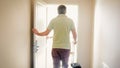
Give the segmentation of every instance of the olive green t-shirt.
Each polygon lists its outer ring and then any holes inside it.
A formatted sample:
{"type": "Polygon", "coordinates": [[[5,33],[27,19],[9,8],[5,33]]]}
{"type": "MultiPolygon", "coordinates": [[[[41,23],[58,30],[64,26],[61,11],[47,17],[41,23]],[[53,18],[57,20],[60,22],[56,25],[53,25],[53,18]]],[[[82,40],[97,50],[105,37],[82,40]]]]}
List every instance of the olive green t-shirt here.
{"type": "Polygon", "coordinates": [[[73,21],[69,18],[63,14],[58,15],[56,18],[55,18],[51,20],[50,24],[48,25],[48,29],[51,30],[53,29],[54,30],[53,41],[52,48],[56,48],[65,49],[70,49],[70,31],[75,28],[73,21]]]}

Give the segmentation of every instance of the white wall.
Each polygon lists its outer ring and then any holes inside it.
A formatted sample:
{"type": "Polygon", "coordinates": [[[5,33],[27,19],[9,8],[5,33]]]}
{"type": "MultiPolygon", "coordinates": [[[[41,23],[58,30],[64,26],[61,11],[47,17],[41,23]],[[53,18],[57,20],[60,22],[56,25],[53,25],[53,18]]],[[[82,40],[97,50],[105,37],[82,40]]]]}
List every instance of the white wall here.
{"type": "Polygon", "coordinates": [[[0,0],[0,68],[30,68],[30,2],[31,4],[30,0],[0,0]]]}
{"type": "Polygon", "coordinates": [[[95,50],[94,59],[94,68],[102,68],[102,63],[104,63],[110,68],[120,68],[120,64],[119,66],[120,60],[119,62],[120,58],[120,29],[119,31],[120,27],[120,0],[96,0],[95,16],[95,29],[94,29],[95,31],[94,42],[95,40],[94,45],[94,49],[95,47],[94,52],[95,50]]]}
{"type": "Polygon", "coordinates": [[[93,21],[92,13],[93,15],[92,10],[93,10],[92,5],[92,0],[81,0],[79,3],[79,18],[78,33],[78,40],[79,38],[78,43],[78,62],[80,62],[83,66],[83,68],[91,68],[91,63],[92,63],[91,59],[92,55],[91,57],[92,54],[91,52],[92,50],[92,26],[93,24],[92,19],[93,21]]]}
{"type": "Polygon", "coordinates": [[[91,60],[92,57],[91,56],[92,52],[91,54],[92,49],[91,51],[92,48],[91,43],[92,45],[91,41],[92,43],[92,18],[93,20],[92,15],[92,8],[93,10],[92,5],[92,0],[46,0],[44,1],[48,3],[46,4],[69,4],[78,5],[79,7],[79,14],[78,21],[79,19],[78,26],[78,61],[82,66],[82,68],[90,68],[91,66],[92,61],[91,60]]]}

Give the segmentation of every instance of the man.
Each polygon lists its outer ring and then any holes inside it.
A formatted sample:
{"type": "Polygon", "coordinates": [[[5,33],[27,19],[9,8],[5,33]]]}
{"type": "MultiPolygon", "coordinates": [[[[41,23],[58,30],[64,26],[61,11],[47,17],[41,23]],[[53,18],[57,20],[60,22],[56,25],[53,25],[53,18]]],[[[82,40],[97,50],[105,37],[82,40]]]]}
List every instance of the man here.
{"type": "Polygon", "coordinates": [[[54,68],[60,68],[60,61],[62,61],[62,67],[64,68],[68,68],[68,63],[70,52],[70,39],[69,34],[70,36],[70,31],[72,31],[72,33],[74,40],[74,44],[76,44],[76,40],[77,36],[75,27],[73,21],[65,15],[66,13],[66,7],[64,5],[60,5],[58,8],[58,13],[59,15],[55,18],[51,20],[50,24],[49,24],[47,29],[45,29],[47,30],[43,32],[39,32],[35,29],[33,29],[33,31],[36,35],[41,36],[47,36],[53,28],[54,32],[53,39],[52,51],[53,65],[54,68]]]}

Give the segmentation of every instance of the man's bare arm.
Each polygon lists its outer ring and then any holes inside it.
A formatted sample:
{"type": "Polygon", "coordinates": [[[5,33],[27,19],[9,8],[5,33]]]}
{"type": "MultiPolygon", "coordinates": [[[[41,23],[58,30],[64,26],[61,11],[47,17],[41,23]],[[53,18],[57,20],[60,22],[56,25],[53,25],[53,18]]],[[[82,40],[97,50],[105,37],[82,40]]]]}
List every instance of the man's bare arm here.
{"type": "Polygon", "coordinates": [[[34,33],[39,36],[47,36],[50,32],[50,30],[49,29],[45,29],[47,30],[43,32],[38,32],[38,30],[34,28],[32,29],[33,33],[34,33]]]}
{"type": "Polygon", "coordinates": [[[78,43],[77,42],[77,34],[75,29],[72,29],[72,33],[74,40],[74,44],[78,43]]]}

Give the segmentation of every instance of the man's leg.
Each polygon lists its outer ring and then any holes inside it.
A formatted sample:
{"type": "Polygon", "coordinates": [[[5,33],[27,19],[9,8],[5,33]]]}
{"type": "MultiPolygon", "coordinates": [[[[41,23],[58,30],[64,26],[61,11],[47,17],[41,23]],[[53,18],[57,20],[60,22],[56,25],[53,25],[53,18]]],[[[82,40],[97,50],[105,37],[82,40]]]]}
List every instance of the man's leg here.
{"type": "Polygon", "coordinates": [[[69,59],[68,58],[64,58],[63,60],[62,58],[62,67],[64,68],[68,68],[69,64],[68,66],[68,61],[69,59]]]}
{"type": "Polygon", "coordinates": [[[68,68],[69,65],[68,64],[69,59],[70,51],[69,49],[63,49],[61,53],[62,66],[64,68],[68,68]]]}
{"type": "Polygon", "coordinates": [[[52,53],[53,63],[53,68],[60,68],[60,58],[58,52],[58,50],[56,49],[52,49],[52,53]]]}
{"type": "Polygon", "coordinates": [[[57,58],[53,58],[53,68],[60,68],[60,60],[57,58]]]}

